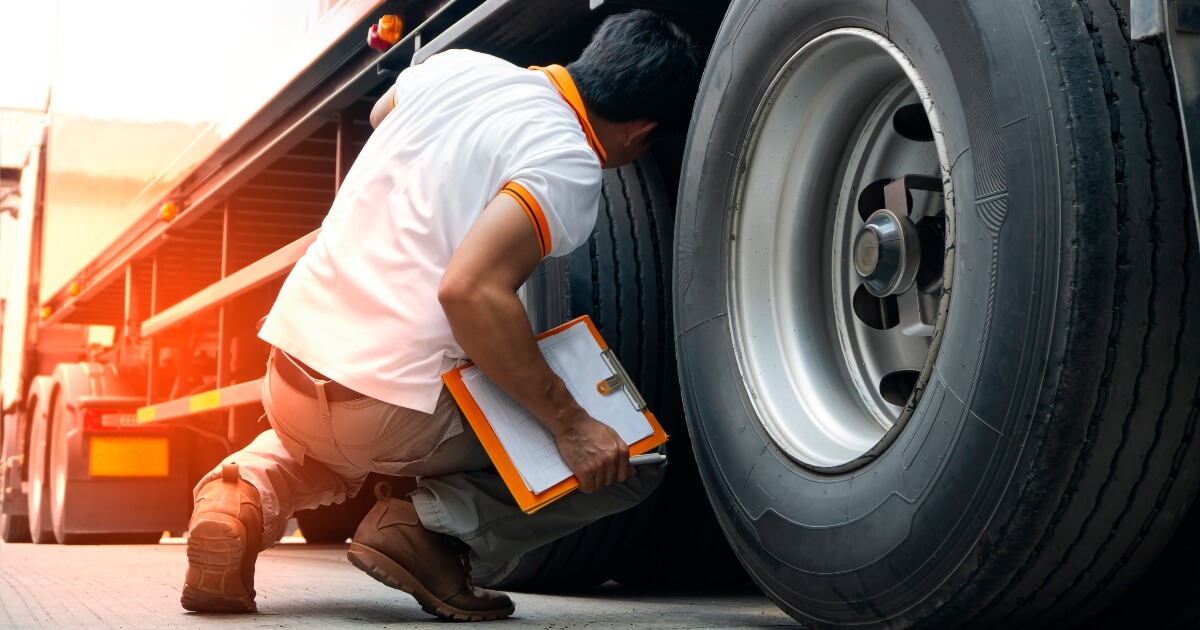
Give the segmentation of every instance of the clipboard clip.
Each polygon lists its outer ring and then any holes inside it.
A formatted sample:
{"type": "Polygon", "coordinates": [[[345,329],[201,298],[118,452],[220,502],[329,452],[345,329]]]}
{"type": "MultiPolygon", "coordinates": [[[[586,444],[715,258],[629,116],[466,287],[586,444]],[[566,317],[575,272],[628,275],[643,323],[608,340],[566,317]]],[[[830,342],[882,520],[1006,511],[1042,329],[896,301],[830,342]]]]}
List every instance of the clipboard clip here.
{"type": "Polygon", "coordinates": [[[635,386],[623,366],[619,361],[611,348],[602,351],[601,356],[614,375],[597,382],[596,388],[599,393],[606,396],[620,390],[624,391],[636,411],[643,411],[647,406],[645,400],[635,386]]]}

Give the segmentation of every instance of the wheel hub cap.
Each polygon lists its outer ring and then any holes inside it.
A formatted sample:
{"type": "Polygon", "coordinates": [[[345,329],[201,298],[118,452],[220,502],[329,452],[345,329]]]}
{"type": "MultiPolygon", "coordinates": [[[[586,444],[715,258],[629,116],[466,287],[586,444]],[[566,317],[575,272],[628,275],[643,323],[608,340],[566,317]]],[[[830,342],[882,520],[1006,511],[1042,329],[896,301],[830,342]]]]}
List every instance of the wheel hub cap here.
{"type": "Polygon", "coordinates": [[[855,239],[853,251],[855,269],[869,292],[877,297],[903,293],[912,286],[920,264],[920,239],[915,226],[909,217],[898,215],[890,210],[882,209],[871,215],[855,239]]]}

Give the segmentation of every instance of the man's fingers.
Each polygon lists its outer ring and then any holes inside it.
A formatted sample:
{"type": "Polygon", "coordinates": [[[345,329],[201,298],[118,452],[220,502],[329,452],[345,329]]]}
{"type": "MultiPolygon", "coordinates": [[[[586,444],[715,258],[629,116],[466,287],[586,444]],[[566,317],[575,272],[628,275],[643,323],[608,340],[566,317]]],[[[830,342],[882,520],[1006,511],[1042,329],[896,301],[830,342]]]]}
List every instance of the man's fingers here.
{"type": "Polygon", "coordinates": [[[618,483],[622,483],[636,474],[633,464],[626,463],[620,467],[620,473],[618,479],[618,483]]]}
{"type": "Polygon", "coordinates": [[[593,466],[589,466],[582,474],[578,476],[580,483],[580,490],[586,494],[594,492],[597,488],[597,483],[600,472],[593,466]]]}
{"type": "Polygon", "coordinates": [[[582,440],[564,442],[559,450],[569,462],[575,462],[576,466],[571,466],[579,483],[579,489],[586,494],[590,494],[615,483],[623,482],[635,472],[629,461],[628,447],[616,432],[602,423],[594,420],[594,424],[587,427],[590,432],[582,440]]]}

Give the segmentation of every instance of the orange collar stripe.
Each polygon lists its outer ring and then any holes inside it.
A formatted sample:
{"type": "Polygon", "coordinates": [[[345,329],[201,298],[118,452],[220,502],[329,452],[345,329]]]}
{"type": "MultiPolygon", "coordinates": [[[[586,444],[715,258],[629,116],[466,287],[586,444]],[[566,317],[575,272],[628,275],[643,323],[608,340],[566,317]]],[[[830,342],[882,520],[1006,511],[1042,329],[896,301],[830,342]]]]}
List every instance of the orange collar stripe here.
{"type": "Polygon", "coordinates": [[[607,161],[607,156],[588,119],[582,99],[574,82],[570,75],[564,67],[558,64],[545,67],[535,67],[530,68],[544,72],[563,98],[574,110],[590,145],[597,155],[601,163],[607,161]]]}

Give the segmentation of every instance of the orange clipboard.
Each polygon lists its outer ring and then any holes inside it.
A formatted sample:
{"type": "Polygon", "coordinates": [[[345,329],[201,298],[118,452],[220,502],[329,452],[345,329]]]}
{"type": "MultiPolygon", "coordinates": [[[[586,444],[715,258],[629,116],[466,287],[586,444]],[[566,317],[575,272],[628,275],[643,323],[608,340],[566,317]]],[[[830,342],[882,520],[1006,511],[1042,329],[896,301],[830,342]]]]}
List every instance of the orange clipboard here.
{"type": "MultiPolygon", "coordinates": [[[[573,475],[537,494],[530,490],[462,377],[463,370],[473,367],[474,363],[467,363],[442,375],[443,380],[464,414],[520,508],[530,515],[579,487],[578,481],[573,475]]],[[[641,411],[653,430],[651,434],[629,445],[631,456],[647,453],[668,441],[668,436],[649,409],[601,336],[589,316],[585,315],[536,336],[539,341],[555,335],[581,323],[585,324],[599,347],[605,361],[614,372],[613,377],[596,384],[596,389],[603,395],[622,395],[622,389],[636,410],[641,403],[641,411]]]]}

